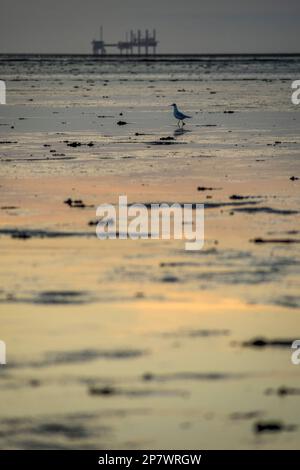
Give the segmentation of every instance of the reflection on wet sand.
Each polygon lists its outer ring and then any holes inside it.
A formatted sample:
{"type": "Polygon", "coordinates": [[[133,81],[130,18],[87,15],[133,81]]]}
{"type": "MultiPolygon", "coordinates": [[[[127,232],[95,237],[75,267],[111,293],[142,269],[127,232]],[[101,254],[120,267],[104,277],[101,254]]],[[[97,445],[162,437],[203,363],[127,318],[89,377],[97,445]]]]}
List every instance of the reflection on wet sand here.
{"type": "Polygon", "coordinates": [[[0,439],[2,448],[42,449],[157,448],[298,448],[300,426],[299,397],[299,368],[291,363],[291,342],[300,337],[299,312],[299,160],[299,118],[283,90],[298,64],[276,63],[277,70],[250,62],[246,69],[227,63],[225,76],[212,62],[209,83],[202,64],[150,64],[137,64],[133,75],[129,65],[97,63],[94,75],[80,62],[81,75],[72,76],[72,62],[57,63],[47,59],[42,65],[23,63],[11,62],[9,67],[0,62],[0,69],[16,82],[9,106],[1,113],[1,262],[0,277],[1,338],[7,343],[7,366],[0,369],[0,439]],[[178,240],[97,240],[95,232],[97,206],[102,203],[117,203],[120,194],[127,194],[129,203],[140,202],[149,207],[152,202],[205,203],[205,246],[200,252],[187,252],[178,240]],[[181,105],[195,116],[186,128],[176,130],[155,92],[165,95],[167,102],[174,102],[181,81],[186,81],[181,105]],[[45,86],[55,83],[58,73],[62,82],[55,95],[45,93],[45,86]],[[108,98],[100,98],[105,80],[108,98]],[[126,124],[119,126],[120,111],[126,124]]]}

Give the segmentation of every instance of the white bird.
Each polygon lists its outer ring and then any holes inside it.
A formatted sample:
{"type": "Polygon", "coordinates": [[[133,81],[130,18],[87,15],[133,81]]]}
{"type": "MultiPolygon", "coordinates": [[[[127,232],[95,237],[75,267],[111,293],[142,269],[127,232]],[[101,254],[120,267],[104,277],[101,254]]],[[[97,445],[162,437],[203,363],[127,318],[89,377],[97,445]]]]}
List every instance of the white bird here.
{"type": "Polygon", "coordinates": [[[171,106],[173,107],[173,114],[174,116],[178,121],[177,125],[180,127],[180,121],[182,124],[182,128],[184,124],[183,120],[184,121],[186,119],[191,118],[191,116],[186,115],[178,110],[177,106],[174,102],[171,106]]]}

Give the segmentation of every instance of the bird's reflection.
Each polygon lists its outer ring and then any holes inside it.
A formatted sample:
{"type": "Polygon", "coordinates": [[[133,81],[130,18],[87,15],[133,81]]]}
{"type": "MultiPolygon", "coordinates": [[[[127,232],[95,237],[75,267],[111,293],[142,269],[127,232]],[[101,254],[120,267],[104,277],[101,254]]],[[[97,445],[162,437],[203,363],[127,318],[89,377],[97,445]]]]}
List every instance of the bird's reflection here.
{"type": "Polygon", "coordinates": [[[186,129],[186,130],[183,127],[175,129],[173,133],[174,137],[185,134],[186,133],[191,132],[190,130],[186,129]]]}

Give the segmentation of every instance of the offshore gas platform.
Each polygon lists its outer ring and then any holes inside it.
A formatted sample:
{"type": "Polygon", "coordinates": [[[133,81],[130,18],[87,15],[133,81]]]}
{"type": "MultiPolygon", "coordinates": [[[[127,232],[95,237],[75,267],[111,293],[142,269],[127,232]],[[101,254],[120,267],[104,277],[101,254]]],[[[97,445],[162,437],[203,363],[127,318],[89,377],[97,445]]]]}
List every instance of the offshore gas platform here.
{"type": "Polygon", "coordinates": [[[114,43],[106,43],[103,38],[103,29],[101,25],[100,30],[100,36],[99,40],[93,40],[92,42],[93,54],[103,56],[107,54],[107,49],[112,48],[117,49],[119,55],[150,55],[155,55],[158,42],[156,39],[156,31],[154,28],[152,34],[146,28],[144,35],[142,33],[140,29],[135,32],[132,30],[128,33],[126,31],[125,40],[114,43]]]}

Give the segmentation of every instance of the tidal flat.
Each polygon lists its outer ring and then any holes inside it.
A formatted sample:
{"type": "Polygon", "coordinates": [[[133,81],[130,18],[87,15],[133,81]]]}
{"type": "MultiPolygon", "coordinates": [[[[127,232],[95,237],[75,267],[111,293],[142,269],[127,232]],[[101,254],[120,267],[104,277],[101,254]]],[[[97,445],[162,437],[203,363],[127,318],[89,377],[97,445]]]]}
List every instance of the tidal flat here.
{"type": "Polygon", "coordinates": [[[300,58],[223,58],[191,60],[119,61],[69,57],[27,58],[0,56],[1,79],[7,83],[7,105],[0,107],[0,245],[1,255],[0,278],[0,337],[7,346],[7,365],[0,368],[0,448],[9,449],[298,449],[300,434],[299,366],[292,365],[289,342],[300,338],[300,285],[299,228],[300,162],[299,109],[291,103],[291,81],[299,78],[300,58]],[[205,239],[202,251],[186,252],[182,240],[98,240],[95,231],[97,205],[104,203],[117,204],[119,195],[126,195],[129,203],[177,202],[205,205],[205,239]],[[169,105],[175,102],[193,118],[178,130],[169,105]]]}

